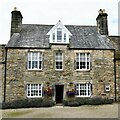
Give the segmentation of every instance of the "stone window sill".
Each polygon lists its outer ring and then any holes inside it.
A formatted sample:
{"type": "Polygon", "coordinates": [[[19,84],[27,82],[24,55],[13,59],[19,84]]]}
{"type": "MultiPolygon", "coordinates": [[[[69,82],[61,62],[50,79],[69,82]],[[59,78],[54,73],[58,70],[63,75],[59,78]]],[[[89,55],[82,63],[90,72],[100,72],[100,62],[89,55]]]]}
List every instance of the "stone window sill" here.
{"type": "Polygon", "coordinates": [[[82,69],[80,70],[76,69],[76,72],[89,72],[91,70],[89,69],[82,69]]]}
{"type": "Polygon", "coordinates": [[[44,71],[41,69],[27,69],[27,71],[31,72],[35,71],[42,72],[44,71]]]}

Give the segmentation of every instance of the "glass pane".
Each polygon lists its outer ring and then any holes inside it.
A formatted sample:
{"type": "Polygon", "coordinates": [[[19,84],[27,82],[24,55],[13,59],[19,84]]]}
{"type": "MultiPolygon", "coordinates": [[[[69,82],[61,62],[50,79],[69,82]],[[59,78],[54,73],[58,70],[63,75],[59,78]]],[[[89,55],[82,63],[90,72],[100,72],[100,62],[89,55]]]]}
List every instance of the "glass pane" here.
{"type": "Polygon", "coordinates": [[[52,38],[53,36],[53,42],[55,42],[55,34],[54,32],[52,38]]]}
{"type": "Polygon", "coordinates": [[[39,53],[39,61],[42,61],[42,53],[39,53]]]}
{"type": "Polygon", "coordinates": [[[39,61],[39,69],[42,69],[42,63],[43,62],[39,61]]]}
{"type": "Polygon", "coordinates": [[[57,42],[62,42],[62,30],[63,29],[59,28],[57,30],[57,42]]]}
{"type": "Polygon", "coordinates": [[[64,42],[66,42],[66,33],[64,33],[64,42]]]}
{"type": "Polygon", "coordinates": [[[87,62],[87,69],[89,69],[89,62],[87,62]]]}
{"type": "Polygon", "coordinates": [[[56,61],[62,61],[62,53],[56,53],[56,61]]]}
{"type": "Polygon", "coordinates": [[[32,69],[37,68],[38,68],[38,61],[32,61],[32,69]]]}
{"type": "Polygon", "coordinates": [[[28,61],[28,68],[31,69],[31,61],[28,61]]]}
{"type": "Polygon", "coordinates": [[[79,62],[76,62],[76,69],[79,69],[79,62]]]}
{"type": "Polygon", "coordinates": [[[31,61],[31,53],[28,53],[28,61],[31,61]]]}

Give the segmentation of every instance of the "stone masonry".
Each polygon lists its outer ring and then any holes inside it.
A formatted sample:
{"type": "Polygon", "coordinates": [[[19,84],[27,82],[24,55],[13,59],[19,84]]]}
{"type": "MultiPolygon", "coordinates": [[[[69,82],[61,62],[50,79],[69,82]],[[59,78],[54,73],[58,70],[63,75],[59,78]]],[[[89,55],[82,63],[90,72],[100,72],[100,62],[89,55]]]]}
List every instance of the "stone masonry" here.
{"type": "MultiPolygon", "coordinates": [[[[66,85],[71,82],[91,82],[92,84],[92,96],[100,96],[114,98],[115,94],[114,83],[114,61],[113,63],[114,55],[114,51],[112,50],[75,50],[69,49],[67,45],[52,45],[50,49],[8,49],[7,54],[7,65],[6,86],[6,101],[10,101],[20,99],[26,98],[27,97],[26,92],[26,85],[30,83],[40,83],[44,84],[49,81],[53,86],[57,84],[62,84],[65,86],[64,89],[64,98],[65,100],[65,95],[66,85]],[[39,71],[33,71],[27,70],[27,53],[30,51],[39,51],[43,53],[44,57],[44,59],[43,70],[39,71]],[[74,65],[75,67],[75,58],[76,52],[81,52],[90,53],[91,64],[91,68],[90,71],[76,71],[74,65]],[[56,71],[55,69],[55,65],[54,60],[55,62],[55,52],[59,50],[58,49],[62,51],[64,54],[64,62],[63,71],[56,71]],[[105,92],[104,88],[105,84],[109,84],[110,86],[110,92],[105,92]]],[[[55,96],[53,96],[53,99],[55,99],[55,96]]]]}
{"type": "Polygon", "coordinates": [[[1,93],[0,98],[0,102],[4,101],[3,100],[4,92],[4,76],[5,70],[4,72],[5,68],[5,45],[0,45],[0,95],[1,93]]]}

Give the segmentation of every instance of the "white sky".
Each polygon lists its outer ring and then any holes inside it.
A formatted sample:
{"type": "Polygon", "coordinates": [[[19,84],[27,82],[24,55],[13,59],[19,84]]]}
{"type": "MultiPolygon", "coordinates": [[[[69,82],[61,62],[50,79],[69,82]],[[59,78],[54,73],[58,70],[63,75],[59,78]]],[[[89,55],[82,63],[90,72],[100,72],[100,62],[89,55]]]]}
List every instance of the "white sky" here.
{"type": "Polygon", "coordinates": [[[120,0],[0,0],[0,23],[1,21],[0,28],[0,44],[5,44],[9,41],[10,37],[11,16],[11,12],[15,6],[16,8],[17,6],[17,10],[20,10],[23,16],[23,24],[50,24],[54,25],[59,21],[57,20],[61,20],[64,25],[96,25],[96,18],[98,14],[98,10],[101,9],[105,9],[108,14],[108,21],[109,35],[118,35],[118,1],[120,0]]]}

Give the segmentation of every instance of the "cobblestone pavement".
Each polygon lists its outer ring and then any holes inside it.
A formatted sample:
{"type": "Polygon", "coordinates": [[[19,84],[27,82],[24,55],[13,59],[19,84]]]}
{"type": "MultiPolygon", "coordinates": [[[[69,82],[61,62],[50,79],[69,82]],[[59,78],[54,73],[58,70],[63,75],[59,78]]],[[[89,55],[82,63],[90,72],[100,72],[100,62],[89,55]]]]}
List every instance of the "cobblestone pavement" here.
{"type": "Polygon", "coordinates": [[[118,112],[119,112],[118,108],[118,104],[117,103],[113,103],[115,104],[103,105],[94,106],[88,105],[90,106],[86,105],[78,107],[71,107],[57,106],[46,108],[36,108],[20,109],[13,109],[1,110],[2,112],[2,117],[5,118],[118,118],[118,112]]]}

